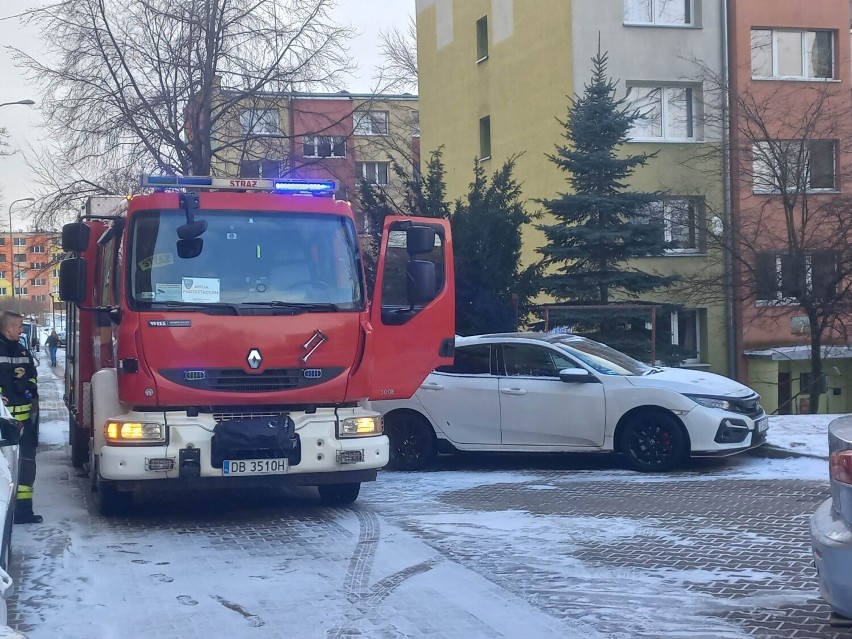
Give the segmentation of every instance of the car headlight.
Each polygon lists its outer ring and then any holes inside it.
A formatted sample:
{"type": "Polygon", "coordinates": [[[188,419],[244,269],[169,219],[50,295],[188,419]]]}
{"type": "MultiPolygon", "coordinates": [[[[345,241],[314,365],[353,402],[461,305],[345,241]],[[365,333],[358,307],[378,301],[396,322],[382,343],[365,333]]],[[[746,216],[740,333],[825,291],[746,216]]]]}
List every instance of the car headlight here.
{"type": "Polygon", "coordinates": [[[352,437],[382,435],[383,429],[383,418],[378,415],[376,416],[346,418],[340,422],[339,433],[339,437],[352,437]]]}
{"type": "Polygon", "coordinates": [[[163,424],[149,422],[129,422],[111,420],[106,422],[104,429],[104,434],[106,441],[113,444],[156,443],[160,443],[165,441],[163,424]]]}
{"type": "Polygon", "coordinates": [[[711,408],[723,410],[732,410],[732,403],[720,397],[693,395],[685,395],[700,405],[711,408]]]}

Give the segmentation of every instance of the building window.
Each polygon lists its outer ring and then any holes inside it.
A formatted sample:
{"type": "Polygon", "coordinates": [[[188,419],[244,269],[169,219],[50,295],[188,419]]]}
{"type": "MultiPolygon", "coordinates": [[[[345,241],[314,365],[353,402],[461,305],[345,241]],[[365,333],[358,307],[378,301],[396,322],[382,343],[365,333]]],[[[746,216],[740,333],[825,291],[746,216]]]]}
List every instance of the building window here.
{"type": "Polygon", "coordinates": [[[243,109],[240,113],[240,123],[243,134],[252,135],[272,135],[278,133],[278,109],[243,109]]]}
{"type": "Polygon", "coordinates": [[[15,287],[15,295],[26,295],[27,293],[27,288],[25,287],[15,287]]]}
{"type": "Polygon", "coordinates": [[[346,158],[346,138],[342,136],[305,136],[303,140],[303,156],[307,158],[346,158]]]}
{"type": "Polygon", "coordinates": [[[476,21],[476,46],[477,62],[480,62],[488,58],[488,27],[487,16],[484,16],[476,21]]]}
{"type": "Polygon", "coordinates": [[[0,287],[0,296],[7,296],[8,294],[8,288],[4,287],[0,287]]]}
{"type": "Polygon", "coordinates": [[[808,294],[816,298],[831,298],[836,294],[838,269],[836,252],[829,250],[818,250],[800,254],[785,252],[762,252],[756,254],[755,285],[755,297],[758,302],[785,304],[796,304],[800,297],[800,278],[804,275],[804,285],[808,294]],[[798,262],[805,259],[804,269],[800,268],[798,262]]]}
{"type": "Polygon", "coordinates": [[[684,26],[693,24],[693,13],[692,0],[624,0],[624,23],[629,24],[653,25],[684,26]]]}
{"type": "Polygon", "coordinates": [[[795,193],[807,191],[833,191],[837,190],[836,169],[836,142],[829,140],[772,140],[757,143],[752,146],[753,174],[753,193],[795,193]]]}
{"type": "Polygon", "coordinates": [[[6,262],[6,255],[4,254],[0,254],[0,263],[6,262]]]}
{"type": "MultiPolygon", "coordinates": [[[[45,263],[41,262],[31,262],[33,263],[29,263],[29,268],[32,269],[43,269],[46,265],[45,263]]],[[[17,258],[19,256],[16,256],[16,261],[18,261],[17,258]]]]}
{"type": "Polygon", "coordinates": [[[692,141],[696,139],[695,128],[695,88],[680,86],[628,86],[626,96],[631,108],[635,110],[638,116],[632,126],[630,137],[634,140],[653,140],[692,141]]]}
{"type": "Polygon", "coordinates": [[[5,239],[7,238],[3,237],[0,237],[0,246],[5,246],[6,244],[5,239]]]}
{"type": "Polygon", "coordinates": [[[360,162],[356,164],[356,170],[359,178],[367,182],[379,185],[388,185],[388,180],[389,162],[360,162]]]}
{"type": "Polygon", "coordinates": [[[7,277],[7,272],[4,270],[0,270],[0,279],[6,279],[7,277]]]}
{"type": "Polygon", "coordinates": [[[483,160],[491,158],[491,133],[490,116],[487,116],[480,119],[479,124],[480,152],[480,159],[483,160]]]}
{"type": "Polygon", "coordinates": [[[830,31],[804,31],[756,29],[751,31],[752,78],[817,79],[834,79],[834,34],[830,31]]]}
{"type": "Polygon", "coordinates": [[[282,170],[283,162],[279,160],[244,160],[240,162],[240,177],[251,178],[275,178],[282,177],[282,170]]]}
{"type": "Polygon", "coordinates": [[[37,279],[32,279],[31,284],[31,285],[36,286],[47,286],[48,283],[46,278],[35,278],[37,279]]]}
{"type": "Polygon", "coordinates": [[[14,237],[13,240],[13,246],[25,246],[26,244],[26,238],[22,237],[14,237]]]}
{"type": "Polygon", "coordinates": [[[420,137],[420,119],[419,110],[413,110],[411,113],[412,129],[412,133],[413,137],[420,137]]]}
{"type": "Polygon", "coordinates": [[[34,295],[30,298],[34,301],[39,302],[46,302],[47,300],[47,295],[41,294],[39,295],[34,295]]]}
{"type": "Polygon", "coordinates": [[[633,219],[636,223],[657,224],[662,235],[661,240],[667,243],[666,253],[681,253],[698,252],[700,248],[700,241],[698,215],[698,206],[696,200],[687,198],[669,198],[653,202],[639,210],[633,219]]]}
{"type": "Polygon", "coordinates": [[[657,317],[657,332],[670,333],[672,345],[677,346],[682,350],[693,354],[682,361],[686,364],[696,364],[701,362],[700,346],[701,342],[701,311],[681,309],[670,313],[660,313],[657,317]]]}
{"type": "Polygon", "coordinates": [[[32,253],[44,253],[46,252],[45,247],[44,245],[33,245],[29,247],[29,252],[32,253]]]}
{"type": "Polygon", "coordinates": [[[22,262],[26,262],[27,258],[28,257],[24,254],[14,254],[13,259],[14,262],[18,262],[18,263],[22,262]]]}
{"type": "Polygon", "coordinates": [[[354,134],[359,135],[387,135],[389,132],[389,115],[388,111],[356,110],[354,114],[354,134]]]}

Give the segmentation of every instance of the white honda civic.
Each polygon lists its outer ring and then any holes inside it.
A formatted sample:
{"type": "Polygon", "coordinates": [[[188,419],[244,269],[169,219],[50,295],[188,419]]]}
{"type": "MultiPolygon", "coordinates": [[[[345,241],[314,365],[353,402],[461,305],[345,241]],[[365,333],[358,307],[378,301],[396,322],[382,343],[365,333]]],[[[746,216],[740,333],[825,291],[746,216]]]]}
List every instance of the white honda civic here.
{"type": "Polygon", "coordinates": [[[686,369],[649,366],[603,344],[579,336],[538,333],[512,333],[456,338],[455,363],[432,371],[411,399],[373,402],[373,407],[384,415],[385,433],[390,439],[390,468],[416,470],[429,464],[439,451],[588,452],[617,452],[630,468],[650,472],[670,470],[693,456],[721,456],[737,453],[765,443],[768,419],[760,405],[758,394],[748,387],[719,375],[686,369]]]}

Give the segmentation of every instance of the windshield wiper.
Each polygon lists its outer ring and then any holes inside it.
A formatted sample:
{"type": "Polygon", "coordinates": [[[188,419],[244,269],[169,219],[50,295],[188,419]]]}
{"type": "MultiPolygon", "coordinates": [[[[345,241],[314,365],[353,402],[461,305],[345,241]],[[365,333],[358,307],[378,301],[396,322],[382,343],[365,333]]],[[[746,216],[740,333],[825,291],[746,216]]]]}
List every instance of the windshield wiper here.
{"type": "Polygon", "coordinates": [[[228,310],[235,315],[240,314],[234,304],[220,303],[190,302],[174,301],[160,301],[153,304],[162,305],[170,308],[191,311],[207,312],[214,315],[218,311],[228,310]]]}
{"type": "Polygon", "coordinates": [[[247,306],[267,306],[271,308],[279,308],[291,310],[297,312],[331,312],[341,310],[338,305],[331,303],[310,303],[286,302],[274,300],[263,302],[243,302],[242,305],[247,306]]]}

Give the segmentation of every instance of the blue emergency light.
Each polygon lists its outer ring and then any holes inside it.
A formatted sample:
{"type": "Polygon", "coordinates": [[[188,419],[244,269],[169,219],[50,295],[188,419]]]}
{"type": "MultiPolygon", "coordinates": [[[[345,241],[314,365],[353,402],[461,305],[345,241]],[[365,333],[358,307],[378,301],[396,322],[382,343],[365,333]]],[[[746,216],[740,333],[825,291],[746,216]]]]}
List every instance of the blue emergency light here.
{"type": "Polygon", "coordinates": [[[271,191],[281,194],[295,194],[332,197],[336,190],[336,182],[331,180],[279,179],[245,178],[227,178],[204,176],[166,176],[144,175],[141,181],[142,186],[156,189],[198,187],[206,187],[219,190],[260,191],[271,191]]]}

